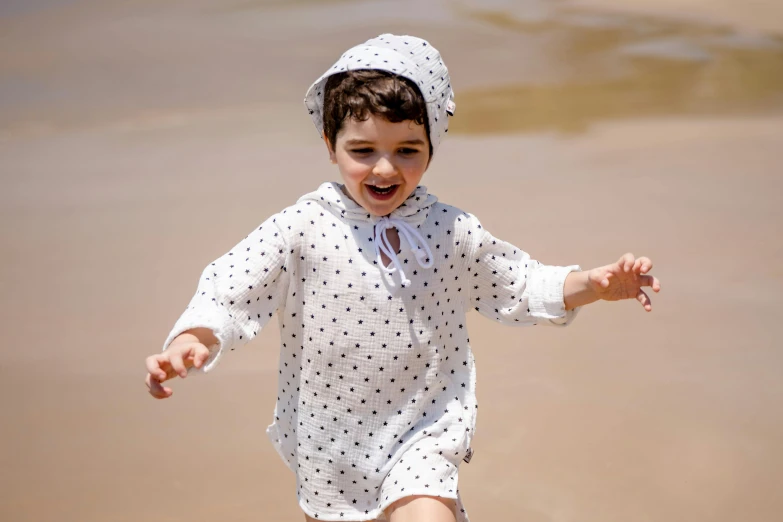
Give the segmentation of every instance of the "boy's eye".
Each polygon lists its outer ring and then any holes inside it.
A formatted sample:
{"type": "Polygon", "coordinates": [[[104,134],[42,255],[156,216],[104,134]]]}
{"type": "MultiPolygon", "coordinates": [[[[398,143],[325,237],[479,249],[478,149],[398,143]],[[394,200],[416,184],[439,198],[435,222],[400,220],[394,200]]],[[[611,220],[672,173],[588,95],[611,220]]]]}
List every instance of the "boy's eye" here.
{"type": "Polygon", "coordinates": [[[419,152],[417,149],[409,148],[402,148],[401,150],[400,148],[400,153],[403,154],[408,155],[415,154],[419,152]]]}
{"type": "Polygon", "coordinates": [[[362,148],[354,149],[351,151],[358,154],[368,154],[373,152],[373,148],[364,147],[366,148],[362,148]]]}

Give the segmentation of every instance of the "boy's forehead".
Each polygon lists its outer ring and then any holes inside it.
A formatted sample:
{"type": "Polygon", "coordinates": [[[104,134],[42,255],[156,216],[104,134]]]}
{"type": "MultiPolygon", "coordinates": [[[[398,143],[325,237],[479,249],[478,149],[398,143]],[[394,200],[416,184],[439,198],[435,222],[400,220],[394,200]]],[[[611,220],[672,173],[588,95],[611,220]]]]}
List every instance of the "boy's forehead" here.
{"type": "Polygon", "coordinates": [[[426,131],[424,127],[411,120],[406,120],[399,122],[392,122],[380,116],[370,114],[364,121],[356,118],[347,118],[338,134],[338,139],[349,140],[381,141],[385,140],[404,141],[422,141],[426,143],[426,131]]]}

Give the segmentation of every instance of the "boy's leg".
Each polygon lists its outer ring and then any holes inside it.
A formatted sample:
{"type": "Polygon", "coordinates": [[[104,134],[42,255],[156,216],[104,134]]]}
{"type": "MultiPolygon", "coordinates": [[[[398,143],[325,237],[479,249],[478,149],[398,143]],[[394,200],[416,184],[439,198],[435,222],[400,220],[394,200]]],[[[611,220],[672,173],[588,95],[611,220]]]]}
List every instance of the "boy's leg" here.
{"type": "MultiPolygon", "coordinates": [[[[386,509],[385,513],[386,519],[390,522],[456,522],[455,509],[455,501],[451,499],[423,496],[409,496],[401,499],[395,502],[386,509]]],[[[305,515],[305,522],[318,522],[317,520],[305,515]]]]}
{"type": "Polygon", "coordinates": [[[393,503],[386,511],[386,516],[389,522],[456,522],[455,509],[455,501],[452,499],[424,496],[409,496],[401,499],[393,503]]]}

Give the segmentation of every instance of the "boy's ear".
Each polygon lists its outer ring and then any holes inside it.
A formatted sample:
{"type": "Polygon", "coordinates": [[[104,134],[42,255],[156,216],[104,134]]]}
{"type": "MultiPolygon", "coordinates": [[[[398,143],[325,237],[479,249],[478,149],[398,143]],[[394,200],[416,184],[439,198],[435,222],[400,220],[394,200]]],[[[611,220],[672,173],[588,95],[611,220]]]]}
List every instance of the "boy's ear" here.
{"type": "Polygon", "coordinates": [[[336,164],[336,156],[333,148],[332,145],[329,140],[325,135],[323,139],[329,153],[329,158],[332,164],[336,164]]]}

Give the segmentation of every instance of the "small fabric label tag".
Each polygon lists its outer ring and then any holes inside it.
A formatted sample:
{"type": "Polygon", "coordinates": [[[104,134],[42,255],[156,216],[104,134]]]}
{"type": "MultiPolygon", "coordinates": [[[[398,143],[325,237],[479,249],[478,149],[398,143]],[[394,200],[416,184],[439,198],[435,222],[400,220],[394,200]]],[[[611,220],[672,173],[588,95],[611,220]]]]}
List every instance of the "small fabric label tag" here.
{"type": "Polygon", "coordinates": [[[463,459],[466,463],[470,463],[471,460],[473,456],[474,452],[472,448],[468,448],[468,449],[464,458],[463,459]]]}

